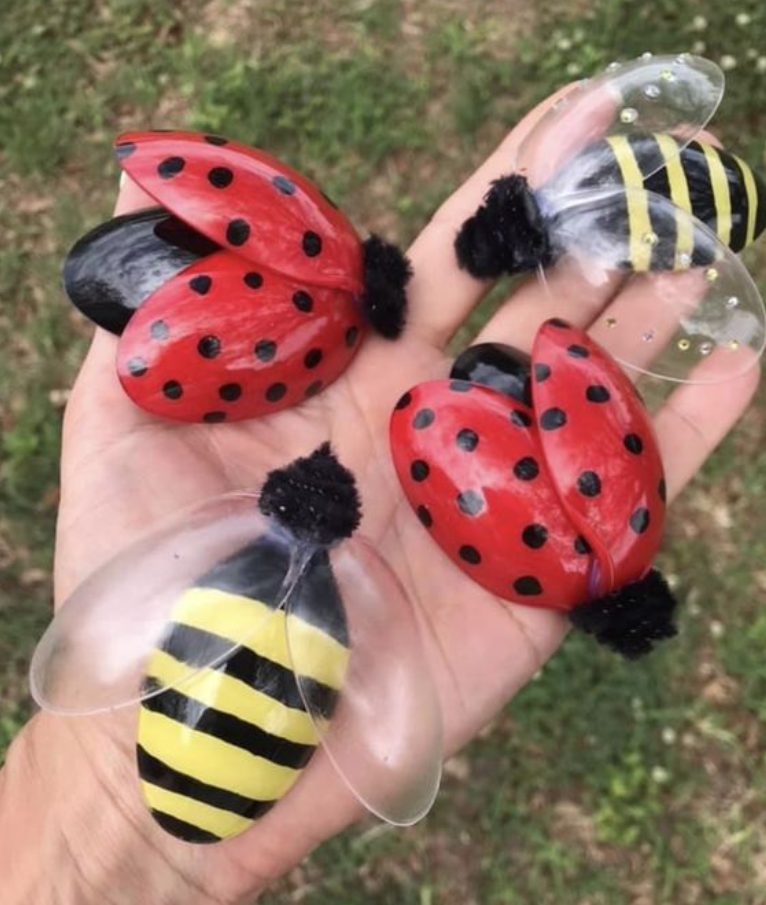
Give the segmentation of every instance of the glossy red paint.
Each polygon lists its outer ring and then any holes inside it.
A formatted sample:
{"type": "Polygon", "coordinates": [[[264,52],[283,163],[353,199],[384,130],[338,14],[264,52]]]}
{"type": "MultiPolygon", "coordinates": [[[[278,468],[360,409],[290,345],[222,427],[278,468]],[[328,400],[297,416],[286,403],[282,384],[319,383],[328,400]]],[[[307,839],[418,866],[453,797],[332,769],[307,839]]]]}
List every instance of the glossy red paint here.
{"type": "Polygon", "coordinates": [[[665,512],[663,470],[651,422],[635,389],[618,365],[586,334],[556,319],[540,328],[532,353],[532,408],[487,387],[460,381],[434,381],[416,386],[401,399],[391,418],[391,449],[398,476],[410,504],[439,545],[462,570],[490,592],[524,604],[567,610],[638,579],[647,572],[660,544],[665,512]]]}
{"type": "Polygon", "coordinates": [[[363,257],[361,241],[347,218],[309,180],[264,153],[218,137],[184,132],[146,132],[121,135],[114,144],[122,169],[162,206],[221,248],[185,269],[154,292],[127,325],[118,348],[118,374],[132,401],[153,414],[180,421],[233,421],[267,414],[295,404],[319,391],[340,376],[358,348],[365,329],[357,299],[363,289],[363,257]]]}

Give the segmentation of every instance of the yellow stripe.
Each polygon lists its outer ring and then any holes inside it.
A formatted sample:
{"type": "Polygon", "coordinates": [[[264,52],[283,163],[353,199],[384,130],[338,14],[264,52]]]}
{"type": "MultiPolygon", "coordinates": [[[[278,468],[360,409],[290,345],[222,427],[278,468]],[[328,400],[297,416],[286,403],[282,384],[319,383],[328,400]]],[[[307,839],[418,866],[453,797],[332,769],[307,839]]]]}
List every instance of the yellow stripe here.
{"type": "Polygon", "coordinates": [[[692,206],[686,176],[682,166],[678,144],[669,134],[655,134],[655,138],[665,161],[667,174],[671,192],[671,199],[679,210],[676,215],[677,236],[676,243],[676,269],[680,268],[679,259],[682,254],[692,256],[694,243],[693,225],[690,217],[684,216],[683,211],[692,215],[692,206]]]}
{"type": "MultiPolygon", "coordinates": [[[[275,611],[262,602],[211,588],[191,588],[184,593],[172,615],[176,622],[225,637],[289,669],[293,668],[285,631],[286,617],[283,609],[275,611]]],[[[349,655],[348,649],[319,628],[308,624],[294,616],[290,616],[291,643],[296,662],[296,669],[299,673],[340,691],[349,655]]]]}
{"type": "Polygon", "coordinates": [[[147,675],[157,680],[165,687],[181,687],[184,694],[207,706],[232,715],[255,725],[272,734],[296,743],[316,745],[318,741],[315,729],[308,713],[288,707],[279,701],[222,672],[211,669],[203,669],[186,681],[190,668],[163,651],[154,651],[147,670],[147,675]]]}
{"type": "Polygon", "coordinates": [[[217,738],[195,730],[161,714],[150,711],[142,707],[140,711],[138,736],[139,742],[148,752],[164,762],[171,768],[214,786],[227,789],[250,799],[267,801],[279,799],[298,778],[301,771],[277,764],[217,738]]]}
{"type": "Polygon", "coordinates": [[[731,216],[731,206],[728,181],[722,161],[716,149],[707,143],[700,142],[708,164],[711,184],[713,193],[717,222],[717,233],[722,242],[728,246],[730,242],[732,221],[731,216]]]}
{"type": "Polygon", "coordinates": [[[634,271],[643,272],[650,270],[652,246],[644,241],[643,237],[652,232],[647,192],[637,190],[643,188],[643,177],[631,147],[626,136],[613,136],[607,139],[611,146],[620,169],[625,187],[634,191],[626,191],[629,226],[630,257],[634,271]]]}
{"type": "Polygon", "coordinates": [[[252,826],[253,821],[235,814],[189,798],[142,781],[141,785],[145,800],[150,808],[166,813],[196,827],[216,835],[221,838],[226,838],[240,833],[252,826]]]}
{"type": "Polygon", "coordinates": [[[745,246],[753,242],[755,238],[756,216],[758,201],[758,195],[754,177],[749,165],[736,156],[735,158],[744,176],[744,181],[748,204],[748,218],[745,246]]]}

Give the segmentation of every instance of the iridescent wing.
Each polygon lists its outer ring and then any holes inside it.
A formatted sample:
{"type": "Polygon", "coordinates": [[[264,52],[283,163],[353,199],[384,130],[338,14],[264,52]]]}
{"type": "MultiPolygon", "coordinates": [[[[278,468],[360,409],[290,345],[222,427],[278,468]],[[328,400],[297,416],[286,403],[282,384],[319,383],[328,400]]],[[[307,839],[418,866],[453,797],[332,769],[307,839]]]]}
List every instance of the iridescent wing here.
{"type": "Polygon", "coordinates": [[[368,810],[390,823],[401,825],[413,824],[429,810],[439,787],[442,757],[442,728],[438,696],[431,676],[415,613],[397,579],[367,542],[354,538],[325,554],[322,582],[298,580],[287,604],[287,629],[288,643],[301,695],[326,752],[342,779],[368,810]]]}
{"type": "Polygon", "coordinates": [[[267,626],[284,603],[295,547],[293,540],[259,514],[255,495],[234,494],[217,498],[182,513],[105,564],[81,584],[61,608],[38,645],[32,660],[30,676],[33,697],[46,711],[69,714],[85,714],[113,710],[156,695],[169,687],[177,687],[205,668],[225,663],[234,651],[267,626]]]}
{"type": "MultiPolygon", "coordinates": [[[[551,236],[560,268],[572,268],[580,279],[595,285],[625,280],[617,301],[610,306],[606,323],[609,329],[600,339],[619,362],[639,371],[676,382],[715,383],[734,378],[754,365],[766,346],[766,312],[758,289],[741,261],[708,227],[664,197],[641,190],[589,192],[570,198],[566,209],[550,222],[551,236]]],[[[558,313],[567,317],[565,297],[558,313]]]]}
{"type": "Polygon", "coordinates": [[[667,157],[642,175],[647,178],[661,168],[705,127],[717,109],[724,92],[724,75],[716,63],[687,53],[675,56],[644,56],[631,62],[611,64],[604,73],[583,83],[563,98],[546,113],[519,147],[515,168],[526,176],[535,190],[551,181],[550,194],[565,195],[586,181],[595,188],[614,184],[616,169],[606,165],[598,151],[598,143],[609,137],[629,138],[667,132],[676,139],[675,148],[667,148],[667,157]]]}

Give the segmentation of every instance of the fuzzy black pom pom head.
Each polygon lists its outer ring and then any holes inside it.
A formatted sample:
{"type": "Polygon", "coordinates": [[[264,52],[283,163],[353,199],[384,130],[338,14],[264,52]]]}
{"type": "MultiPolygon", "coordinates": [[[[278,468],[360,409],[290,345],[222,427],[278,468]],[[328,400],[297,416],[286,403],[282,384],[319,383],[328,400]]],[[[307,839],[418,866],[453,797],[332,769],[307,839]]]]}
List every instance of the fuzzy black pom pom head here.
{"type": "Polygon", "coordinates": [[[598,642],[619,653],[627,659],[634,660],[650,652],[657,642],[674,636],[678,633],[672,619],[677,604],[666,581],[657,570],[651,570],[643,578],[600,598],[589,601],[573,609],[570,614],[570,619],[574,626],[594,636],[598,642]]]}
{"type": "Polygon", "coordinates": [[[459,265],[473,276],[480,279],[494,279],[505,273],[512,274],[535,270],[539,266],[548,266],[551,261],[551,252],[546,228],[533,193],[524,176],[514,174],[494,181],[482,204],[473,215],[464,222],[455,240],[455,249],[459,265]]]}
{"type": "Polygon", "coordinates": [[[324,443],[309,456],[300,458],[287,465],[268,474],[262,488],[258,506],[263,514],[273,518],[299,539],[326,546],[351,536],[358,526],[361,518],[361,505],[354,475],[337,460],[328,443],[324,443]]]}
{"type": "Polygon", "coordinates": [[[406,307],[406,287],[412,275],[411,265],[407,257],[395,246],[372,234],[363,244],[363,257],[365,290],[362,299],[362,306],[365,318],[378,333],[388,339],[396,339],[401,333],[405,323],[406,307]]]}

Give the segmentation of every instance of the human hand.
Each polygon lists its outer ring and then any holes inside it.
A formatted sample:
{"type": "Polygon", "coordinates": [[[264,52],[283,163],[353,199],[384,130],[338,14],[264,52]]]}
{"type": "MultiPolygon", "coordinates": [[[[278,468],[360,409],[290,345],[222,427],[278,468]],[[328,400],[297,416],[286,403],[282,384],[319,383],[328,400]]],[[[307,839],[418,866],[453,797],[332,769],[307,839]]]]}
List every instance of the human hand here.
{"type": "MultiPolygon", "coordinates": [[[[422,614],[445,721],[447,749],[454,750],[471,738],[543,664],[564,637],[566,622],[553,612],[499,602],[461,574],[431,540],[403,499],[388,452],[388,420],[395,401],[411,385],[449,371],[445,345],[487,289],[456,267],[453,239],[462,221],[474,211],[491,180],[507,171],[515,149],[554,97],[528,116],[479,170],[439,210],[409,251],[415,273],[409,290],[410,316],[404,336],[394,344],[369,336],[348,370],[334,385],[301,406],[255,421],[226,425],[193,425],[162,422],[142,413],[124,395],[115,374],[115,338],[99,330],[74,388],[65,421],[55,583],[58,605],[91,571],[169,514],[203,498],[235,489],[258,487],[268,471],[330,440],[341,460],[357,475],[364,507],[363,529],[395,570],[422,614]]],[[[142,805],[131,750],[114,740],[109,717],[68,719],[39,715],[22,735],[11,751],[3,795],[24,804],[27,835],[10,825],[7,799],[0,852],[14,853],[17,876],[24,856],[36,863],[35,882],[57,884],[62,901],[100,902],[106,890],[120,888],[124,901],[151,901],[236,903],[247,898],[357,816],[357,806],[321,752],[285,800],[243,836],[202,850],[176,841],[156,827],[142,805]],[[70,864],[47,865],[40,855],[56,843],[69,854],[70,864]],[[71,871],[72,899],[61,893],[61,872],[71,871]],[[47,809],[44,828],[35,807],[47,809]]],[[[747,406],[759,377],[755,368],[725,386],[680,387],[654,418],[672,500],[747,406]]],[[[615,285],[596,290],[585,282],[553,274],[546,294],[534,279],[523,285],[484,327],[478,341],[500,341],[528,350],[539,323],[556,314],[598,334],[598,321],[635,300],[640,281],[623,293],[615,285]]],[[[153,203],[129,182],[120,192],[119,214],[153,203]]],[[[47,901],[44,884],[16,901],[47,901]]]]}

